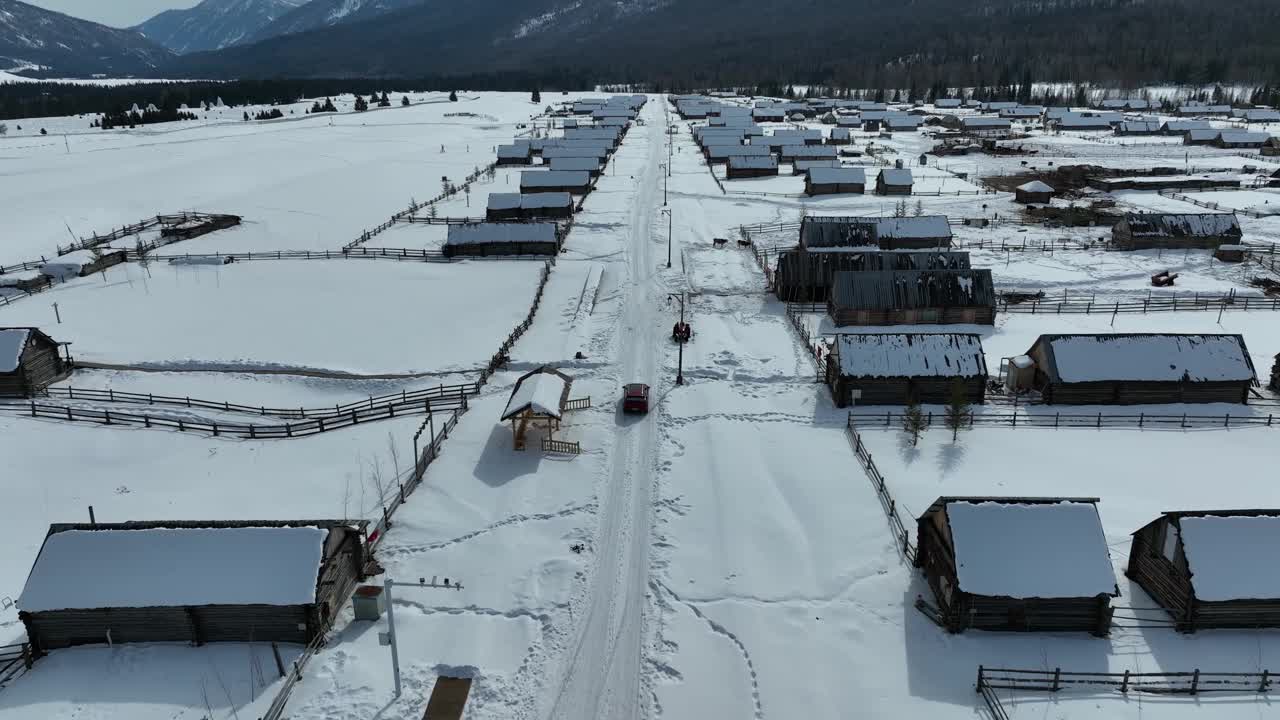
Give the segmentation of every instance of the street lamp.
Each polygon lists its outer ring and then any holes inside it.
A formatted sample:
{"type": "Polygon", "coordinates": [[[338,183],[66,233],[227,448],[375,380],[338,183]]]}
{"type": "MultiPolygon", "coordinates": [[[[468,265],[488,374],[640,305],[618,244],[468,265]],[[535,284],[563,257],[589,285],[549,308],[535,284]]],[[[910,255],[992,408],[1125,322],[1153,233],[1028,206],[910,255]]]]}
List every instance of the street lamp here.
{"type": "Polygon", "coordinates": [[[667,267],[668,269],[672,267],[672,212],[669,207],[665,207],[660,210],[661,213],[666,215],[668,219],[668,250],[667,267]]]}
{"type": "Polygon", "coordinates": [[[668,207],[668,179],[670,175],[667,171],[669,167],[669,163],[661,163],[660,167],[664,172],[664,201],[663,206],[668,207]]]}
{"type": "MultiPolygon", "coordinates": [[[[683,350],[684,342],[677,338],[678,350],[678,371],[676,384],[681,386],[684,384],[683,371],[683,350]]],[[[682,327],[685,323],[685,300],[684,293],[668,293],[668,304],[672,298],[678,299],[680,306],[680,323],[682,327]]]]}

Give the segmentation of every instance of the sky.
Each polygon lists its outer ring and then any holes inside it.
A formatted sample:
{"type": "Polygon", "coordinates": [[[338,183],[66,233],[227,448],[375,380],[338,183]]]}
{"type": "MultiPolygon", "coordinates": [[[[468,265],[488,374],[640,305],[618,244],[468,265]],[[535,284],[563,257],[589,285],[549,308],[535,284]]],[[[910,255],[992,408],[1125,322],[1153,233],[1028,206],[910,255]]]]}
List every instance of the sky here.
{"type": "Polygon", "coordinates": [[[137,24],[164,10],[178,8],[189,8],[198,4],[201,0],[23,0],[29,4],[115,27],[129,27],[137,24]]]}

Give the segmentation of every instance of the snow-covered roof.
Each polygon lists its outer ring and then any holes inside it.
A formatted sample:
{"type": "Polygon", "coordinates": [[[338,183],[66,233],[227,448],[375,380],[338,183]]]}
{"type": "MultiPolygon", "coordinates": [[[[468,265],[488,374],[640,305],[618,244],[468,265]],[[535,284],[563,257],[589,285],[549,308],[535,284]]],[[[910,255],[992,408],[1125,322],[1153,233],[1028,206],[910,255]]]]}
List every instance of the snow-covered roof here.
{"type": "Polygon", "coordinates": [[[1019,598],[1084,598],[1116,594],[1116,582],[1105,537],[1096,507],[1092,502],[1072,501],[1037,502],[965,500],[952,500],[945,505],[952,536],[959,589],[973,595],[1019,598]]]}
{"type": "Polygon", "coordinates": [[[1205,120],[1172,120],[1164,123],[1162,127],[1163,131],[1179,133],[1190,131],[1190,130],[1211,129],[1212,127],[1209,121],[1205,120]]]}
{"type": "Polygon", "coordinates": [[[595,157],[557,157],[551,159],[549,165],[550,169],[554,171],[560,170],[567,171],[572,171],[581,170],[589,172],[600,170],[601,166],[599,158],[595,157]]]}
{"type": "Polygon", "coordinates": [[[958,108],[961,104],[961,100],[952,98],[941,98],[934,101],[934,106],[938,108],[958,108]]]}
{"type": "Polygon", "coordinates": [[[1255,599],[1280,600],[1280,573],[1275,572],[1275,549],[1280,546],[1280,515],[1206,515],[1179,517],[1183,547],[1192,576],[1191,581],[1197,599],[1210,602],[1255,599]]]}
{"type": "Polygon", "coordinates": [[[557,243],[556,233],[557,227],[554,223],[477,223],[448,226],[446,246],[499,243],[557,243]]]}
{"type": "Polygon", "coordinates": [[[841,309],[877,309],[890,310],[932,308],[968,308],[991,307],[995,305],[995,294],[991,271],[987,269],[925,270],[839,271],[834,273],[831,294],[831,305],[841,309]]]}
{"type": "Polygon", "coordinates": [[[491,210],[512,210],[521,208],[521,194],[517,193],[493,193],[488,196],[487,208],[491,210]]]}
{"type": "Polygon", "coordinates": [[[1221,131],[1219,138],[1222,143],[1242,144],[1265,144],[1271,137],[1268,133],[1253,131],[1221,131]]]}
{"type": "Polygon", "coordinates": [[[962,119],[963,127],[967,129],[1009,129],[1011,126],[1009,120],[1005,118],[989,117],[966,117],[962,119]]]}
{"type": "Polygon", "coordinates": [[[496,154],[498,158],[527,158],[532,152],[530,147],[527,143],[522,145],[516,144],[498,146],[496,154]]]}
{"type": "Polygon", "coordinates": [[[1208,142],[1216,140],[1222,134],[1221,130],[1214,128],[1190,128],[1184,132],[1188,139],[1193,142],[1208,142]]]}
{"type": "Polygon", "coordinates": [[[240,528],[187,528],[68,530],[48,535],[16,605],[25,612],[82,609],[220,605],[291,605],[313,603],[327,530],[314,527],[248,527],[240,528]]]}
{"type": "Polygon", "coordinates": [[[1055,192],[1054,188],[1044,182],[1036,180],[1037,181],[1032,181],[1019,186],[1015,189],[1025,192],[1032,193],[1050,193],[1055,192]]]}
{"type": "Polygon", "coordinates": [[[1040,368],[1055,382],[1146,381],[1155,382],[1195,381],[1200,382],[1238,382],[1255,380],[1256,375],[1242,337],[1238,335],[1114,334],[1110,335],[1044,335],[1036,342],[1047,344],[1050,367],[1040,368]]]}
{"type": "Polygon", "coordinates": [[[880,177],[885,185],[890,186],[911,186],[913,183],[913,178],[911,170],[906,168],[887,168],[880,171],[880,177]]]}
{"type": "Polygon", "coordinates": [[[10,329],[0,329],[0,372],[12,372],[16,370],[20,362],[22,353],[26,346],[31,332],[29,328],[14,328],[10,329]]]}
{"type": "Polygon", "coordinates": [[[544,367],[521,378],[517,383],[501,418],[505,421],[518,415],[527,409],[537,414],[560,418],[562,414],[563,403],[567,396],[571,382],[568,377],[550,368],[544,367]]]}
{"type": "Polygon", "coordinates": [[[744,156],[740,155],[730,156],[728,160],[729,167],[736,169],[776,169],[778,166],[778,160],[771,155],[766,155],[744,156]]]}
{"type": "Polygon", "coordinates": [[[988,375],[980,337],[974,334],[842,334],[837,337],[837,347],[842,375],[853,377],[937,377],[966,378],[988,375]]]}
{"type": "Polygon", "coordinates": [[[532,209],[563,208],[572,206],[573,201],[569,192],[549,192],[547,193],[532,193],[519,195],[519,204],[522,209],[532,209]]]}
{"type": "Polygon", "coordinates": [[[1233,212],[1221,213],[1183,214],[1139,213],[1127,213],[1125,218],[1130,234],[1136,237],[1199,237],[1240,236],[1242,232],[1237,218],[1233,212]]]}
{"type": "Polygon", "coordinates": [[[526,171],[521,173],[520,187],[587,187],[590,183],[589,173],[582,171],[549,171],[526,171]]]}
{"type": "Polygon", "coordinates": [[[865,185],[865,172],[863,168],[855,167],[846,168],[838,167],[814,167],[807,170],[809,183],[816,185],[845,185],[850,184],[865,185]]]}

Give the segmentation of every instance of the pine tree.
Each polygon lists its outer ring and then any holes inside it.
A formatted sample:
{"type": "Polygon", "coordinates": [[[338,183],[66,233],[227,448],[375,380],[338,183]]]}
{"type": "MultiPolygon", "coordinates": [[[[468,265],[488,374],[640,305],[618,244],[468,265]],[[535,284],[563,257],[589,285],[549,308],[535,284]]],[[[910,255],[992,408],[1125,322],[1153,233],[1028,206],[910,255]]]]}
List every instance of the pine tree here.
{"type": "Polygon", "coordinates": [[[249,114],[246,110],[243,114],[243,120],[247,122],[248,121],[250,120],[249,114]]]}
{"type": "Polygon", "coordinates": [[[458,100],[456,91],[451,91],[448,98],[450,102],[457,102],[458,100]]]}
{"type": "Polygon", "coordinates": [[[913,213],[915,217],[919,217],[924,214],[924,210],[922,200],[918,199],[915,206],[913,213]]]}
{"type": "Polygon", "coordinates": [[[357,95],[355,100],[354,109],[357,112],[363,112],[368,110],[368,104],[362,96],[357,95]]]}
{"type": "Polygon", "coordinates": [[[946,410],[945,423],[947,428],[953,430],[953,442],[958,439],[958,434],[970,412],[970,405],[963,380],[955,379],[951,385],[949,402],[946,410]]]}
{"type": "Polygon", "coordinates": [[[532,92],[531,97],[531,102],[536,104],[541,103],[541,95],[539,89],[535,88],[532,92]]]}
{"type": "Polygon", "coordinates": [[[912,447],[916,447],[920,438],[927,426],[927,422],[919,404],[913,399],[904,410],[902,418],[902,426],[904,431],[911,439],[912,447]]]}
{"type": "Polygon", "coordinates": [[[407,107],[411,104],[409,99],[406,94],[406,96],[402,96],[401,105],[405,107],[407,107]]]}

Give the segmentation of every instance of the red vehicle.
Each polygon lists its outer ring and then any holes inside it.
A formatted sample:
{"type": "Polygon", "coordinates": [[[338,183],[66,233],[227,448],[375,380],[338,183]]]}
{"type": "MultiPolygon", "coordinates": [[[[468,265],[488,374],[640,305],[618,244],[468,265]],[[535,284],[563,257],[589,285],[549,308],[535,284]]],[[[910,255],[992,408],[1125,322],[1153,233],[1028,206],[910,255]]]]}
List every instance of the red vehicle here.
{"type": "Polygon", "coordinates": [[[648,385],[639,383],[624,385],[623,412],[630,413],[634,413],[647,414],[649,410],[649,402],[650,388],[648,385]]]}

